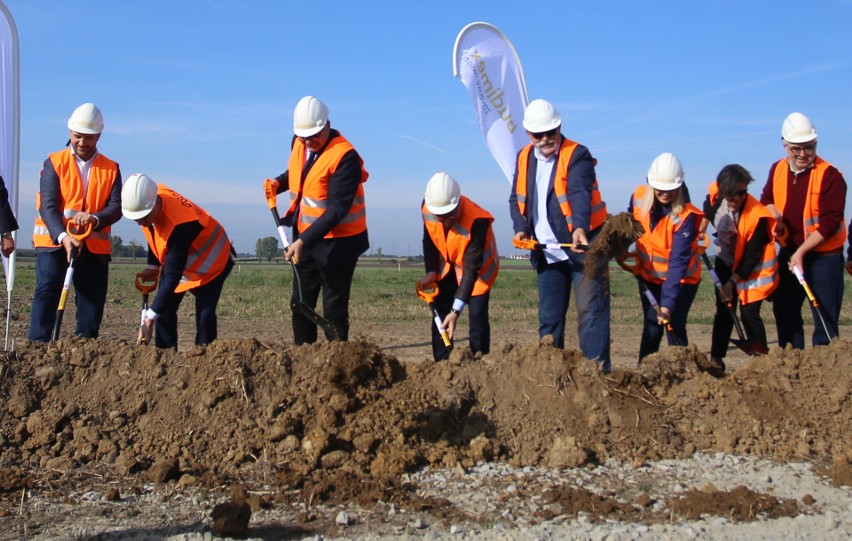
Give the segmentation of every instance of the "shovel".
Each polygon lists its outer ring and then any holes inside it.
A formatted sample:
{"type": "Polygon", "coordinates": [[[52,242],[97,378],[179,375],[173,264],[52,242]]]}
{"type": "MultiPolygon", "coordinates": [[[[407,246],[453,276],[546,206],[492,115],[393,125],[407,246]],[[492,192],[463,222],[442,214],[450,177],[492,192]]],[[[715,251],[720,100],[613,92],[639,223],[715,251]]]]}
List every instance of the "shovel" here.
{"type": "MultiPolygon", "coordinates": [[[[59,336],[62,321],[69,291],[72,283],[74,271],[74,264],[79,251],[79,247],[73,247],[71,251],[69,265],[66,271],[52,334],[52,343],[55,343],[59,336]]],[[[88,237],[92,230],[92,223],[90,222],[86,228],[81,231],[74,222],[69,220],[66,225],[66,233],[82,243],[86,237],[88,237]]]]}
{"type": "MultiPolygon", "coordinates": [[[[151,282],[144,281],[142,273],[136,273],[135,286],[142,294],[142,302],[140,327],[144,324],[145,314],[148,308],[149,294],[157,288],[158,282],[157,277],[151,282]]],[[[137,345],[147,345],[147,340],[141,336],[137,340],[137,345]]]]}
{"type": "MultiPolygon", "coordinates": [[[[293,271],[297,298],[291,301],[291,309],[296,310],[300,312],[314,323],[323,329],[330,340],[339,340],[340,335],[335,325],[317,313],[313,308],[306,304],[303,300],[300,276],[293,258],[288,261],[293,271]]],[[[275,197],[267,198],[267,202],[276,224],[279,235],[285,250],[289,247],[290,243],[287,238],[286,233],[285,226],[281,224],[281,220],[277,207],[275,197]]]]}
{"type": "MultiPolygon", "coordinates": [[[[629,252],[616,257],[616,262],[625,270],[634,275],[642,293],[650,303],[658,315],[662,314],[661,307],[651,291],[647,287],[638,274],[639,261],[638,254],[634,252],[629,252]],[[636,262],[631,265],[627,264],[627,259],[632,259],[636,262]]],[[[675,346],[683,346],[673,333],[673,328],[670,322],[665,318],[663,318],[663,324],[668,337],[672,337],[672,341],[675,346]]],[[[642,364],[640,359],[639,364],[642,364]]]]}
{"type": "Polygon", "coordinates": [[[831,336],[820,307],[820,304],[806,281],[802,272],[797,266],[793,265],[792,267],[792,271],[805,290],[808,298],[819,318],[825,332],[830,341],[836,340],[837,336],[831,336]]]}
{"type": "Polygon", "coordinates": [[[439,291],[437,285],[435,285],[428,290],[423,290],[418,281],[415,285],[418,297],[427,303],[432,313],[435,324],[440,333],[442,339],[445,346],[450,347],[452,343],[446,330],[443,329],[443,321],[434,304],[434,301],[439,291]]]}
{"type": "MultiPolygon", "coordinates": [[[[548,249],[559,249],[570,248],[575,245],[571,243],[541,243],[537,242],[532,239],[521,240],[517,239],[513,239],[513,245],[518,248],[527,250],[548,249]]],[[[578,249],[583,251],[588,250],[589,246],[581,244],[577,246],[578,249]]]]}
{"type": "MultiPolygon", "coordinates": [[[[768,348],[762,344],[755,342],[751,342],[746,339],[742,326],[732,302],[726,300],[726,306],[733,321],[739,339],[730,338],[730,342],[745,353],[751,356],[760,355],[764,355],[768,353],[768,348]]],[[[720,299],[723,292],[723,286],[708,256],[702,250],[701,255],[702,259],[709,271],[716,288],[720,295],[720,299]]]]}

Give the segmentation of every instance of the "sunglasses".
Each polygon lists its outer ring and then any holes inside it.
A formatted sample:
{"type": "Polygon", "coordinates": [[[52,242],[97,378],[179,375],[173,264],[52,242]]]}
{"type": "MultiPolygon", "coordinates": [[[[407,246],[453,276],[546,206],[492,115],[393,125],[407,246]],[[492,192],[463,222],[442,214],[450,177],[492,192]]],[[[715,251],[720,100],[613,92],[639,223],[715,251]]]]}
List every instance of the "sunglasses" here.
{"type": "Polygon", "coordinates": [[[548,137],[552,137],[558,133],[559,127],[543,132],[534,133],[530,132],[531,137],[537,140],[539,140],[546,136],[548,137]]]}

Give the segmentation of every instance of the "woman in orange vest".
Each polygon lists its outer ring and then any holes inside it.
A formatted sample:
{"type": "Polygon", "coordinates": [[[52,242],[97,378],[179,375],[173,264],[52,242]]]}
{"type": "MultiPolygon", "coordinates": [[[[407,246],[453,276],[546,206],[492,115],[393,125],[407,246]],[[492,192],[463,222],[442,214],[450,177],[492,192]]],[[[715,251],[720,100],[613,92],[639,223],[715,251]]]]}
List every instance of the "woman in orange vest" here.
{"type": "Polygon", "coordinates": [[[458,319],[465,307],[469,307],[470,332],[470,349],[476,357],[490,352],[490,327],[488,311],[491,288],[499,271],[499,260],[492,228],[493,219],[492,215],[461,194],[459,184],[448,173],[440,172],[432,176],[427,185],[421,211],[424,223],[423,246],[426,275],[418,282],[419,288],[427,290],[437,286],[438,294],[434,303],[443,324],[441,329],[432,323],[432,345],[434,361],[448,359],[453,347],[445,345],[441,335],[444,330],[452,340],[458,319]]]}
{"type": "Polygon", "coordinates": [[[713,324],[711,347],[711,360],[724,371],[724,361],[734,323],[727,303],[740,304],[740,313],[745,333],[750,343],[768,349],[766,333],[760,312],[763,301],[777,288],[779,279],[777,253],[772,233],[775,227],[775,219],[756,198],[748,194],[748,186],[754,179],[742,165],[732,164],[724,167],[710,186],[704,205],[705,219],[714,225],[715,235],[716,257],[714,267],[719,280],[724,284],[722,293],[716,290],[716,311],[713,324]]]}
{"type": "Polygon", "coordinates": [[[143,282],[153,282],[160,276],[157,294],[149,309],[143,312],[138,343],[149,344],[156,324],[155,347],[160,348],[178,348],[178,324],[177,311],[186,292],[191,292],[195,296],[196,314],[195,345],[206,345],[217,339],[217,324],[216,309],[225,281],[233,266],[233,247],[222,226],[205,211],[178,193],[142,174],[132,174],[122,188],[122,214],[140,225],[148,243],[148,267],[140,274],[143,282]]]}
{"type": "Polygon", "coordinates": [[[688,313],[697,291],[701,273],[697,242],[699,225],[703,215],[701,211],[686,200],[683,184],[683,168],[677,157],[670,153],[663,153],[653,160],[647,176],[647,185],[638,186],[630,201],[629,210],[644,228],[644,232],[635,244],[639,260],[637,274],[642,288],[648,290],[657,301],[658,307],[654,306],[645,294],[639,293],[645,315],[639,355],[640,362],[645,356],[657,352],[664,332],[670,345],[686,346],[688,342],[686,327],[688,313]]]}

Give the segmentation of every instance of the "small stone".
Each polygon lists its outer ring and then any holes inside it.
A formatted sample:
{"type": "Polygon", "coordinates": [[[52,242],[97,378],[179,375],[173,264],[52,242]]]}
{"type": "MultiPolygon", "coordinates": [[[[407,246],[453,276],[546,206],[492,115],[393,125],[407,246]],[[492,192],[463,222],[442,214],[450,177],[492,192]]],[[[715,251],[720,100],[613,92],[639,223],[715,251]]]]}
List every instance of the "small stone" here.
{"type": "Polygon", "coordinates": [[[816,500],[815,499],[811,494],[807,494],[802,497],[802,501],[804,504],[809,506],[814,504],[816,500]]]}
{"type": "Polygon", "coordinates": [[[427,526],[424,520],[423,519],[418,517],[413,520],[408,522],[408,526],[413,529],[423,529],[427,526]]]}
{"type": "Polygon", "coordinates": [[[451,525],[450,530],[450,534],[455,535],[461,535],[465,533],[466,531],[464,527],[460,525],[451,525]]]}
{"type": "Polygon", "coordinates": [[[335,519],[335,523],[339,525],[346,526],[352,523],[352,519],[347,512],[342,511],[337,514],[335,519]]]}
{"type": "Polygon", "coordinates": [[[121,498],[121,496],[118,488],[114,487],[109,487],[106,492],[104,498],[107,501],[119,501],[121,498]]]}

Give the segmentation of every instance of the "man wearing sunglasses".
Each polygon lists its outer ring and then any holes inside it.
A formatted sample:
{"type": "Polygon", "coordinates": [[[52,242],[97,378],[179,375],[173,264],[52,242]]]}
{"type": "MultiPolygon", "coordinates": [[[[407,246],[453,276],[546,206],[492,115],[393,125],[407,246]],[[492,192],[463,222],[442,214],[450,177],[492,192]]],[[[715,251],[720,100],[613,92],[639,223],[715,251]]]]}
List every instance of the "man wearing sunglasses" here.
{"type": "MultiPolygon", "coordinates": [[[[358,258],[369,248],[363,183],[369,178],[361,157],[351,144],[338,130],[332,129],[327,106],[315,96],[305,96],[297,104],[294,111],[294,133],[287,171],[265,183],[265,197],[273,200],[278,193],[289,190],[289,207],[282,219],[282,225],[293,227],[293,243],[285,250],[284,258],[296,264],[301,280],[301,300],[312,308],[316,306],[321,289],[323,293],[323,316],[336,327],[339,340],[348,340],[349,322],[348,307],[352,280],[358,258]]],[[[297,308],[292,308],[292,321],[295,344],[317,342],[318,326],[297,308]]],[[[294,282],[293,299],[298,296],[294,282]]]]}
{"type": "Polygon", "coordinates": [[[608,293],[608,275],[605,269],[589,277],[583,270],[584,250],[599,232],[607,217],[607,211],[596,182],[595,161],[586,147],[563,136],[560,130],[562,118],[552,103],[539,98],[529,103],[524,114],[523,124],[531,143],[519,152],[509,204],[516,240],[534,239],[541,244],[571,244],[570,248],[548,248],[532,251],[531,262],[537,273],[539,298],[539,337],[552,336],[554,346],[564,348],[565,321],[572,287],[576,290],[575,303],[578,315],[579,345],[585,357],[598,363],[603,372],[610,371],[610,301],[608,293]]]}
{"type": "MultiPolygon", "coordinates": [[[[760,200],[776,218],[775,235],[781,245],[779,256],[780,283],[774,295],[773,307],[780,348],[789,345],[797,349],[804,349],[804,334],[801,308],[807,295],[792,271],[794,266],[802,271],[821,307],[826,325],[816,324],[812,338],[813,345],[827,345],[831,338],[838,336],[838,322],[843,295],[843,249],[846,238],[844,211],[847,187],[843,176],[834,166],[817,156],[817,132],[810,120],[803,114],[795,112],[787,116],[782,126],[782,143],[787,155],[772,166],[760,200]]],[[[812,305],[813,319],[818,323],[819,315],[812,305]]]]}

